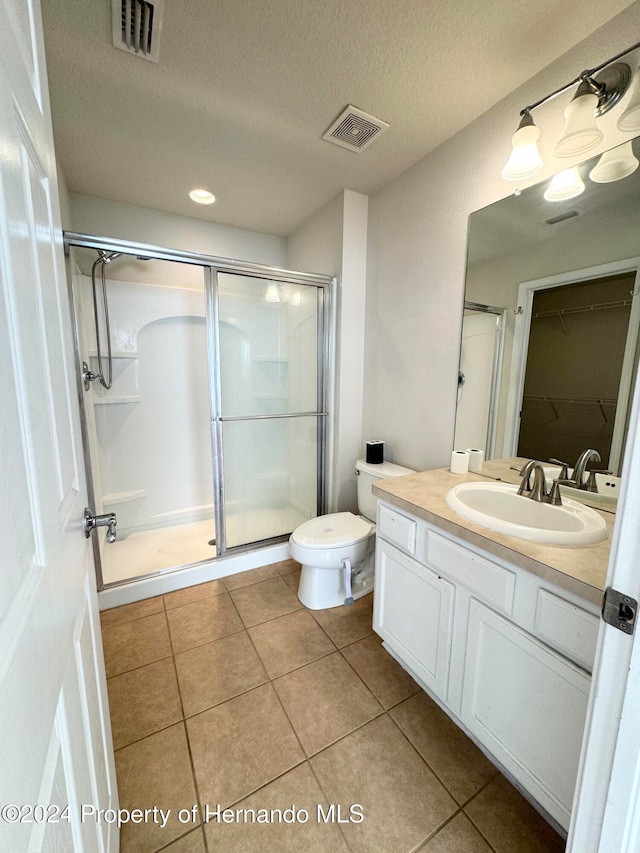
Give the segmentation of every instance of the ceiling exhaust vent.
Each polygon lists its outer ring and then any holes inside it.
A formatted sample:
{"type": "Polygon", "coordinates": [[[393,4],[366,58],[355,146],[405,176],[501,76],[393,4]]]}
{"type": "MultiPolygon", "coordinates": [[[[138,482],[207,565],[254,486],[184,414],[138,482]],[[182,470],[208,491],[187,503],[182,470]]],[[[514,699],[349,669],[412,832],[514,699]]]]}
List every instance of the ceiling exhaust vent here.
{"type": "Polygon", "coordinates": [[[164,0],[111,0],[112,14],[112,28],[113,44],[117,48],[154,62],[158,62],[160,34],[164,8],[164,0]]]}
{"type": "Polygon", "coordinates": [[[360,110],[352,105],[348,105],[324,134],[322,138],[335,144],[358,153],[366,148],[385,131],[389,128],[389,124],[360,110]]]}
{"type": "Polygon", "coordinates": [[[576,209],[572,209],[545,220],[545,224],[554,225],[566,220],[580,215],[580,211],[576,209]]]}

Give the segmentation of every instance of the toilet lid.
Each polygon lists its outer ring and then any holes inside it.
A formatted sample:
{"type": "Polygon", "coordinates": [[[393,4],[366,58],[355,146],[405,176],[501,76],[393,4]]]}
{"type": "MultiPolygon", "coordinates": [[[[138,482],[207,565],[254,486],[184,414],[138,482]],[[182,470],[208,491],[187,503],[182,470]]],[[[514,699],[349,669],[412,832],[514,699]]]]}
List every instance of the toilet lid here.
{"type": "Polygon", "coordinates": [[[309,520],[298,527],[292,535],[293,541],[300,545],[311,548],[324,548],[338,545],[353,544],[366,538],[372,532],[373,524],[350,512],[342,512],[322,516],[309,520]]]}

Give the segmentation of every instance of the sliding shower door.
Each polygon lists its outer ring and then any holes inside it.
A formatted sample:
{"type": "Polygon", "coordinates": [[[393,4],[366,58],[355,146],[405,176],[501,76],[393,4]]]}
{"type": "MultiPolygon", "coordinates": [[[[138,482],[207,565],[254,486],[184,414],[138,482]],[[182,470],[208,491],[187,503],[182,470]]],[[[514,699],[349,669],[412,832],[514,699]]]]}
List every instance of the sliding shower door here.
{"type": "Polygon", "coordinates": [[[111,370],[107,350],[107,326],[102,295],[102,269],[95,251],[73,248],[70,259],[77,323],[80,360],[88,368],[82,373],[93,376],[82,387],[85,444],[90,480],[91,511],[97,514],[114,512],[117,517],[116,542],[107,541],[103,527],[95,534],[99,575],[107,586],[216,556],[207,353],[206,304],[203,268],[174,262],[146,260],[122,253],[112,255],[105,269],[111,351],[111,370]],[[95,278],[101,354],[98,359],[93,291],[95,278]],[[106,379],[107,389],[99,379],[101,371],[106,379]]]}
{"type": "Polygon", "coordinates": [[[260,543],[284,540],[299,524],[323,512],[330,279],[325,276],[289,272],[253,265],[246,266],[222,259],[76,235],[68,236],[70,277],[74,299],[79,383],[91,515],[117,514],[116,541],[101,526],[93,536],[99,588],[193,566],[260,543]]]}
{"type": "Polygon", "coordinates": [[[220,525],[221,551],[290,534],[299,524],[322,511],[324,394],[325,289],[297,282],[217,272],[217,313],[219,384],[217,435],[223,494],[224,523],[220,525]]]}

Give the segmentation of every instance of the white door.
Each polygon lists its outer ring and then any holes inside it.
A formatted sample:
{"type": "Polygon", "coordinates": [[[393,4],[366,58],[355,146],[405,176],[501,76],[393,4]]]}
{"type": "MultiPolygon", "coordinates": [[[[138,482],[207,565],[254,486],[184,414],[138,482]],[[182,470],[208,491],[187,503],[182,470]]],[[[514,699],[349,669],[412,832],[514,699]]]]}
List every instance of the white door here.
{"type": "MultiPolygon", "coordinates": [[[[636,623],[634,635],[629,635],[601,621],[579,776],[567,848],[572,853],[637,853],[640,847],[640,627],[636,623]]],[[[606,584],[640,601],[640,382],[636,382],[627,439],[622,483],[606,584]]]]}
{"type": "Polygon", "coordinates": [[[52,136],[38,0],[0,0],[0,444],[2,465],[0,495],[0,851],[11,853],[46,851],[115,852],[119,835],[111,824],[99,823],[86,812],[82,823],[79,810],[117,805],[112,745],[106,702],[106,688],[90,548],[81,528],[86,496],[76,400],[52,136]]]}

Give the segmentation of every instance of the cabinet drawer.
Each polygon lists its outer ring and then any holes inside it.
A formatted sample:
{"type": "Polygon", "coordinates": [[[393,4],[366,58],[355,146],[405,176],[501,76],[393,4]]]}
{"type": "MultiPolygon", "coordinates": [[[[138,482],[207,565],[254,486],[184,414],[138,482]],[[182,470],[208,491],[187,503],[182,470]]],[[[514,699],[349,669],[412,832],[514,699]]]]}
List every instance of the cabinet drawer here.
{"type": "Polygon", "coordinates": [[[396,545],[407,553],[414,555],[416,547],[416,540],[417,522],[403,515],[395,510],[383,505],[379,505],[378,520],[378,532],[383,538],[396,545]]]}
{"type": "Polygon", "coordinates": [[[534,625],[537,636],[546,641],[570,658],[586,668],[590,673],[593,666],[599,626],[599,617],[577,606],[544,589],[538,589],[534,625]]]}
{"type": "Polygon", "coordinates": [[[430,565],[446,573],[448,577],[459,582],[488,602],[498,607],[507,614],[512,614],[515,590],[516,574],[493,562],[429,530],[427,535],[426,550],[426,558],[430,565]]]}

